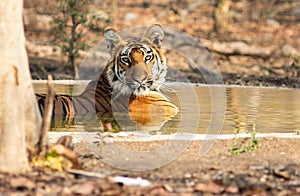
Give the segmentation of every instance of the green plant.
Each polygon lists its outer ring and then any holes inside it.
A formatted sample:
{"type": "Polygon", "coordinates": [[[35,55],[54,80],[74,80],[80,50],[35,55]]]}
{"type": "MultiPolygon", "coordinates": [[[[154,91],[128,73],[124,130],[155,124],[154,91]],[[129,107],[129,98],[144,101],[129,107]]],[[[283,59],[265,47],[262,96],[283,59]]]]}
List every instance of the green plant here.
{"type": "Polygon", "coordinates": [[[298,135],[300,135],[300,129],[295,129],[294,132],[298,135]]]}
{"type": "Polygon", "coordinates": [[[293,62],[298,62],[300,57],[300,56],[295,54],[295,55],[292,56],[293,60],[293,62]]]}
{"type": "Polygon", "coordinates": [[[68,63],[74,71],[74,78],[79,80],[79,74],[78,65],[75,64],[75,59],[79,57],[79,50],[87,51],[90,47],[88,44],[84,43],[82,39],[90,30],[97,29],[99,30],[99,22],[102,22],[103,25],[110,23],[110,19],[100,14],[90,12],[88,7],[92,2],[92,0],[58,0],[59,4],[59,14],[53,18],[52,23],[54,26],[54,33],[58,44],[61,48],[63,52],[67,54],[68,58],[68,63]]]}
{"type": "MultiPolygon", "coordinates": [[[[259,147],[259,142],[257,138],[256,137],[256,127],[254,124],[251,133],[251,137],[248,137],[241,140],[243,141],[238,142],[237,134],[241,133],[239,129],[234,129],[235,139],[234,137],[234,142],[230,151],[231,152],[235,155],[237,155],[241,153],[248,152],[252,152],[259,147]],[[249,141],[250,138],[250,145],[248,141],[249,141]]],[[[247,129],[245,132],[248,133],[247,129]]]]}

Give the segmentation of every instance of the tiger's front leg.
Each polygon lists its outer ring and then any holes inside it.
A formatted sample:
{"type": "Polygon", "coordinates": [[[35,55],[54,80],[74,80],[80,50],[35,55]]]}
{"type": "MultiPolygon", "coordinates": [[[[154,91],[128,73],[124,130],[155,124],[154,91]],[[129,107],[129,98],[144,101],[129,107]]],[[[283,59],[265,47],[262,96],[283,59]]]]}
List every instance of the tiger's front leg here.
{"type": "Polygon", "coordinates": [[[165,122],[169,120],[173,117],[178,113],[178,109],[177,106],[170,102],[166,97],[159,93],[154,91],[150,91],[149,95],[143,96],[133,96],[130,98],[129,109],[129,115],[133,121],[134,121],[139,125],[142,127],[161,127],[165,122]]]}

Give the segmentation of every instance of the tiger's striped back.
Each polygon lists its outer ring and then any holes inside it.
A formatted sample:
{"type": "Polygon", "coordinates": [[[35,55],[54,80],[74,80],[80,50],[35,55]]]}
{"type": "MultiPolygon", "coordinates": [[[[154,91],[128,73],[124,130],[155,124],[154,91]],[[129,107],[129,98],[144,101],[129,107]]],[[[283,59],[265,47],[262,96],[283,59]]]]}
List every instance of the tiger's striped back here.
{"type": "MultiPolygon", "coordinates": [[[[53,111],[52,113],[53,119],[59,119],[64,122],[69,124],[73,122],[75,115],[80,116],[97,114],[101,115],[102,114],[111,112],[111,105],[110,101],[111,97],[111,92],[112,92],[111,88],[107,88],[108,84],[103,75],[97,80],[93,80],[88,84],[83,93],[77,96],[67,95],[55,95],[54,98],[53,111]]],[[[42,94],[36,94],[37,103],[42,115],[43,115],[45,107],[46,95],[42,94]]]]}

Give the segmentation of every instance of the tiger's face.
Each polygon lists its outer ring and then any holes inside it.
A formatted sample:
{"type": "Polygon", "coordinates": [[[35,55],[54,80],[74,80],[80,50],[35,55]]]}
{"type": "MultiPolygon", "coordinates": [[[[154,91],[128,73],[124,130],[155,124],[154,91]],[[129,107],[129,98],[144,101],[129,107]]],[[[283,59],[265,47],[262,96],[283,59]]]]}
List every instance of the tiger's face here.
{"type": "Polygon", "coordinates": [[[161,85],[165,80],[167,71],[166,60],[160,49],[163,36],[163,29],[158,25],[153,25],[148,30],[144,38],[134,38],[126,40],[123,40],[119,34],[112,30],[108,30],[105,34],[105,39],[108,44],[112,58],[106,70],[107,77],[110,84],[114,91],[119,92],[124,95],[146,96],[151,91],[158,91],[161,85]]]}

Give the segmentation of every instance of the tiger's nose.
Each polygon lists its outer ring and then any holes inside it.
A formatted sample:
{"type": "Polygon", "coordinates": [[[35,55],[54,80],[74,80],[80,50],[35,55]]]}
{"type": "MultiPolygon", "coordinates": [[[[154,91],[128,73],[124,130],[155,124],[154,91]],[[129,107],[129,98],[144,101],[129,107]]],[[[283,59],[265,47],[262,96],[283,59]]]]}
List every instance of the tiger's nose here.
{"type": "Polygon", "coordinates": [[[126,79],[127,77],[127,81],[134,81],[138,83],[143,83],[146,79],[147,81],[147,78],[148,74],[146,70],[145,70],[143,65],[136,65],[132,67],[127,71],[126,79]]]}
{"type": "Polygon", "coordinates": [[[147,76],[146,74],[144,75],[131,75],[131,77],[129,78],[127,78],[127,84],[131,90],[132,90],[139,89],[137,88],[148,86],[152,84],[149,84],[149,81],[147,76]]]}
{"type": "Polygon", "coordinates": [[[147,77],[146,73],[140,76],[138,75],[133,75],[132,77],[132,81],[135,83],[141,84],[141,85],[146,83],[147,79],[147,77]]]}

